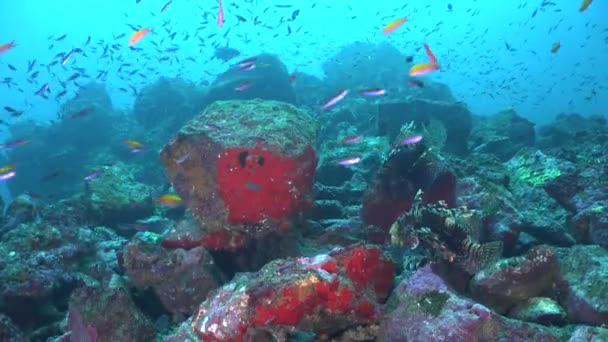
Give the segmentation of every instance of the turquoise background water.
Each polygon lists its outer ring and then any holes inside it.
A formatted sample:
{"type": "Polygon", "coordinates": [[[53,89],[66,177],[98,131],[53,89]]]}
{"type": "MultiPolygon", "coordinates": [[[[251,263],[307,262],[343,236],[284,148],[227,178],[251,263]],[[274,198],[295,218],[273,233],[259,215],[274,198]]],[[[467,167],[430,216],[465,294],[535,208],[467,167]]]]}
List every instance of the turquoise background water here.
{"type": "MultiPolygon", "coordinates": [[[[240,50],[246,56],[266,51],[278,54],[290,69],[322,76],[321,63],[342,47],[356,41],[391,42],[405,55],[414,54],[419,61],[425,58],[422,50],[416,51],[424,41],[430,45],[442,66],[441,72],[431,74],[426,78],[448,84],[459,99],[467,103],[475,114],[490,114],[505,108],[514,108],[522,115],[539,122],[544,122],[560,112],[577,112],[583,114],[604,114],[608,100],[608,69],[605,62],[608,58],[608,1],[597,0],[583,13],[578,12],[580,1],[556,0],[554,6],[547,6],[532,19],[532,14],[542,1],[453,1],[453,12],[447,10],[448,1],[262,1],[224,1],[225,23],[221,29],[216,26],[217,0],[175,0],[165,13],[159,14],[166,0],[143,0],[139,3],[123,0],[88,1],[76,0],[45,1],[44,0],[0,1],[0,43],[15,41],[18,46],[0,57],[0,78],[11,76],[25,90],[24,94],[0,84],[0,104],[28,110],[22,119],[33,118],[46,120],[53,118],[58,106],[53,96],[59,91],[58,80],[67,78],[74,72],[70,67],[83,67],[94,78],[100,70],[108,70],[107,87],[117,108],[128,110],[133,97],[117,90],[128,83],[116,76],[120,62],[133,64],[149,77],[130,76],[127,81],[137,88],[154,81],[156,75],[173,76],[181,75],[194,81],[209,80],[227,68],[227,64],[209,60],[213,53],[213,44],[229,45],[240,50]],[[56,77],[43,68],[35,84],[26,83],[27,61],[35,59],[40,63],[49,64],[56,54],[77,47],[84,48],[88,56],[76,55],[64,69],[57,65],[51,68],[56,77]],[[127,40],[133,32],[125,23],[151,28],[155,34],[146,36],[137,46],[142,52],[128,49],[127,40]],[[99,42],[122,45],[113,55],[114,61],[99,58],[101,49],[94,53],[89,50],[99,42]],[[408,16],[411,20],[387,37],[381,33],[381,27],[400,16],[408,16]],[[50,101],[32,94],[45,82],[49,82],[52,92],[50,101]],[[294,22],[288,23],[295,32],[287,36],[287,23],[279,24],[281,17],[289,18],[295,9],[300,9],[300,14],[294,22]],[[158,42],[165,37],[164,47],[179,46],[177,53],[158,52],[151,41],[158,42]],[[49,50],[49,36],[57,37],[65,33],[68,37],[49,50]],[[555,41],[561,42],[562,49],[553,55],[549,50],[555,41]],[[166,28],[178,33],[173,43],[168,43],[166,28]],[[180,61],[158,62],[161,56],[179,57],[180,61]],[[252,19],[255,15],[270,28],[253,24],[252,19]],[[275,8],[274,4],[293,4],[291,8],[275,8]],[[83,45],[89,35],[93,41],[86,49],[83,45]],[[516,51],[508,51],[505,47],[506,40],[516,51]],[[18,68],[16,72],[8,69],[7,62],[18,68]],[[248,22],[238,22],[237,14],[246,18],[248,22]],[[112,38],[123,33],[127,36],[117,40],[112,38]],[[142,60],[142,56],[150,56],[151,61],[142,60]],[[188,40],[182,40],[186,34],[193,36],[188,40]],[[208,25],[202,24],[206,15],[208,25]]],[[[70,84],[64,101],[76,93],[76,87],[70,84]]]]}

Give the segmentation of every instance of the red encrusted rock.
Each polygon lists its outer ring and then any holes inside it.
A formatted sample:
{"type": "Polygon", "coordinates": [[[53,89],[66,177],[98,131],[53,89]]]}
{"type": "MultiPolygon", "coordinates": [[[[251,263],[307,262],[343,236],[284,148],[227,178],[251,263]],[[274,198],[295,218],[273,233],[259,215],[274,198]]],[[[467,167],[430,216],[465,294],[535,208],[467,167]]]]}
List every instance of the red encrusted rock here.
{"type": "Polygon", "coordinates": [[[208,251],[202,246],[190,249],[166,249],[161,246],[157,235],[148,232],[135,235],[123,251],[123,265],[131,283],[142,290],[150,288],[158,297],[165,309],[172,313],[175,321],[183,320],[185,315],[191,315],[205,298],[210,291],[218,287],[223,280],[223,276],[208,251]]]}
{"type": "Polygon", "coordinates": [[[187,224],[185,238],[181,237],[179,224],[171,233],[164,246],[191,248],[197,245],[219,250],[234,250],[240,248],[249,240],[290,229],[300,213],[310,205],[310,197],[317,158],[313,148],[318,128],[316,121],[308,114],[288,104],[272,101],[253,100],[249,101],[219,101],[211,105],[179,131],[176,138],[161,151],[161,159],[168,177],[193,214],[197,227],[187,224]],[[192,229],[199,229],[199,233],[193,233],[192,229]]]}
{"type": "Polygon", "coordinates": [[[391,288],[394,272],[394,264],[385,258],[380,249],[361,245],[354,245],[347,248],[334,250],[328,254],[310,258],[304,257],[273,261],[256,273],[242,274],[230,283],[219,289],[202,304],[193,320],[192,327],[197,335],[205,341],[244,341],[248,335],[257,330],[275,331],[293,328],[321,333],[332,334],[358,324],[367,324],[377,321],[379,317],[379,303],[384,302],[391,288]]]}
{"type": "Polygon", "coordinates": [[[512,307],[555,287],[558,280],[559,272],[557,257],[551,248],[540,246],[531,250],[523,256],[500,260],[495,264],[483,270],[474,276],[470,283],[471,295],[482,303],[491,307],[500,313],[504,313],[512,307]]]}

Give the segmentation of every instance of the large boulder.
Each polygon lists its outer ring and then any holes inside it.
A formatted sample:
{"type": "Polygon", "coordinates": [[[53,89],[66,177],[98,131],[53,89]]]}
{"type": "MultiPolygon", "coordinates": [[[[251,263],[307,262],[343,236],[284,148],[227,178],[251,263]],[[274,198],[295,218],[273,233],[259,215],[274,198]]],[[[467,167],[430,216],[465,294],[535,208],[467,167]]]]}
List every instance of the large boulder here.
{"type": "Polygon", "coordinates": [[[561,249],[558,254],[561,274],[563,279],[561,302],[566,309],[571,322],[593,325],[604,325],[608,324],[608,288],[608,251],[600,246],[586,246],[578,245],[570,249],[561,249]]]}
{"type": "Polygon", "coordinates": [[[101,175],[87,182],[85,188],[83,199],[90,217],[97,222],[103,225],[110,226],[115,226],[120,223],[131,223],[149,216],[153,213],[155,205],[151,195],[152,189],[146,185],[136,181],[128,168],[122,164],[117,164],[112,166],[103,168],[99,171],[101,175]]]}
{"type": "MultiPolygon", "coordinates": [[[[178,132],[176,139],[167,144],[160,154],[168,178],[191,211],[199,227],[191,228],[200,231],[195,240],[171,238],[165,245],[176,247],[191,247],[202,244],[213,250],[233,250],[244,245],[250,239],[290,230],[294,221],[303,210],[309,206],[314,173],[317,161],[314,147],[318,125],[310,115],[288,104],[273,101],[253,100],[215,102],[178,132]]],[[[168,234],[176,235],[175,229],[168,234]]]]}
{"type": "Polygon", "coordinates": [[[214,292],[199,308],[192,323],[192,327],[197,335],[205,341],[240,341],[259,330],[274,334],[280,331],[297,329],[311,331],[318,334],[335,334],[353,326],[377,322],[380,314],[380,303],[385,301],[392,286],[394,266],[382,253],[380,249],[363,245],[355,245],[313,257],[304,257],[273,261],[255,274],[242,274],[228,284],[214,292]]]}
{"type": "Polygon", "coordinates": [[[147,232],[137,234],[125,248],[122,254],[122,263],[130,282],[142,290],[150,288],[157,296],[165,309],[173,314],[175,321],[183,320],[183,315],[191,315],[199,304],[203,301],[209,292],[219,286],[222,279],[221,273],[217,268],[210,254],[202,247],[186,250],[182,249],[168,250],[161,247],[160,242],[160,236],[147,232]]]}
{"type": "Polygon", "coordinates": [[[280,101],[295,104],[296,102],[296,95],[290,83],[290,75],[285,65],[276,56],[268,54],[261,54],[250,59],[255,61],[253,70],[249,70],[248,66],[241,67],[237,64],[218,76],[210,86],[207,94],[205,98],[205,103],[210,103],[214,101],[240,99],[260,99],[280,101]]]}
{"type": "Polygon", "coordinates": [[[501,260],[475,275],[471,281],[470,285],[472,296],[483,304],[493,308],[499,313],[505,313],[516,305],[524,303],[530,298],[538,296],[551,289],[557,281],[559,272],[557,258],[553,250],[541,246],[531,250],[524,256],[501,260]]]}
{"type": "Polygon", "coordinates": [[[549,341],[564,340],[568,338],[569,332],[506,318],[494,313],[487,307],[460,295],[438,275],[433,272],[431,266],[426,266],[401,282],[394,291],[389,301],[396,308],[386,315],[382,321],[379,341],[549,341]]]}
{"type": "Polygon", "coordinates": [[[204,108],[203,98],[205,93],[194,84],[179,78],[171,78],[161,77],[153,83],[144,87],[138,94],[135,100],[132,112],[138,123],[148,130],[154,128],[163,127],[162,131],[166,132],[170,134],[179,128],[204,108]]]}
{"type": "Polygon", "coordinates": [[[535,131],[534,124],[528,120],[520,116],[514,110],[506,110],[489,117],[477,117],[471,140],[471,148],[477,152],[490,153],[495,155],[502,161],[506,161],[515,155],[520,148],[525,147],[530,147],[534,146],[535,140],[535,131]]]}

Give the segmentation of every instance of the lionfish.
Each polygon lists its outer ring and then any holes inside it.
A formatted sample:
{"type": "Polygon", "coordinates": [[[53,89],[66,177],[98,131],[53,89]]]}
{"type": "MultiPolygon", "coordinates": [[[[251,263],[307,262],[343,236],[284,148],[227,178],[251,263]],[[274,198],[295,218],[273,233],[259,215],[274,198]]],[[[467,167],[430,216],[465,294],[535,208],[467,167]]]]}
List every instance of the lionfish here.
{"type": "Polygon", "coordinates": [[[401,215],[390,228],[391,243],[415,249],[420,245],[433,259],[443,261],[457,266],[470,274],[474,274],[488,265],[493,263],[501,257],[503,248],[501,240],[482,244],[477,241],[481,225],[478,212],[463,207],[455,208],[448,208],[446,203],[442,201],[436,203],[422,204],[422,194],[420,190],[416,195],[412,208],[408,213],[401,215]]]}

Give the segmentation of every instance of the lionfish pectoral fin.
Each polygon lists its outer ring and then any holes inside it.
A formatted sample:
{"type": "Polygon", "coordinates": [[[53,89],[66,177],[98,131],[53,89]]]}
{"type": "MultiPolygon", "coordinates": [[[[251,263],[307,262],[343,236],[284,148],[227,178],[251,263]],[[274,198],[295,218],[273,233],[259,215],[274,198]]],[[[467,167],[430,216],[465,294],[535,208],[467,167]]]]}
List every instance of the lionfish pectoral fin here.
{"type": "Polygon", "coordinates": [[[471,274],[477,273],[482,269],[497,261],[501,257],[503,250],[503,243],[500,241],[494,241],[483,244],[476,244],[465,255],[458,258],[456,262],[463,266],[464,270],[471,274]]]}

